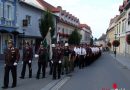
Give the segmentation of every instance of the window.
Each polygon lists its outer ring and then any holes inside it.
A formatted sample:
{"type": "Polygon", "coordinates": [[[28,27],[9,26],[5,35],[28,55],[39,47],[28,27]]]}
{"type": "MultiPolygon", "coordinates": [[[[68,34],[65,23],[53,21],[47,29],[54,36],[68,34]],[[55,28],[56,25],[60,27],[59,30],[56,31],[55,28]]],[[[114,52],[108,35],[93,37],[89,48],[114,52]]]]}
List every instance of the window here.
{"type": "Polygon", "coordinates": [[[14,9],[15,9],[13,5],[10,3],[5,3],[4,8],[4,16],[6,19],[11,21],[14,20],[14,9]]]}
{"type": "Polygon", "coordinates": [[[64,33],[64,27],[62,30],[62,33],[64,33]]]}
{"type": "Polygon", "coordinates": [[[31,16],[27,15],[26,14],[26,18],[28,22],[28,25],[31,25],[31,16]]]}
{"type": "Polygon", "coordinates": [[[118,23],[117,25],[117,35],[118,33],[118,23]]]}
{"type": "Polygon", "coordinates": [[[121,27],[121,23],[119,23],[119,35],[120,33],[121,27]]]}
{"type": "Polygon", "coordinates": [[[127,21],[123,20],[122,23],[122,33],[125,33],[125,22],[127,21]]]}
{"type": "Polygon", "coordinates": [[[3,5],[1,1],[0,2],[0,25],[1,23],[1,19],[3,16],[3,5]]]}
{"type": "Polygon", "coordinates": [[[7,18],[10,19],[11,19],[11,6],[9,5],[7,5],[7,18]]]}
{"type": "Polygon", "coordinates": [[[128,25],[130,25],[130,11],[128,14],[128,25]]]}

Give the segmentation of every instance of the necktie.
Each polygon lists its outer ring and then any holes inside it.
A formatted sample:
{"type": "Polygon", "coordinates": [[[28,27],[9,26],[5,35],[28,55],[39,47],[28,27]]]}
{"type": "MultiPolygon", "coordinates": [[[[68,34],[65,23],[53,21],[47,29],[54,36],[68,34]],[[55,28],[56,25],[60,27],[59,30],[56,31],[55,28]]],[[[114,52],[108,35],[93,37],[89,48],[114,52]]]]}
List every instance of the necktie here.
{"type": "Polygon", "coordinates": [[[82,54],[82,47],[81,49],[81,56],[82,54]]]}

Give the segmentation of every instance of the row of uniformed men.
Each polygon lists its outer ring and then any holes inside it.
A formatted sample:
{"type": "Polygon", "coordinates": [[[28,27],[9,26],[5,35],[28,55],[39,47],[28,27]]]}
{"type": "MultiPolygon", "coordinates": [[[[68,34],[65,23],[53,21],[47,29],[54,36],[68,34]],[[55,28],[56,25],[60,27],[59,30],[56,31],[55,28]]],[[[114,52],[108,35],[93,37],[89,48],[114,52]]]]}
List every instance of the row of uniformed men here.
{"type": "MultiPolygon", "coordinates": [[[[78,46],[70,46],[67,44],[65,44],[65,46],[58,44],[52,44],[52,52],[53,52],[52,56],[52,60],[50,60],[50,74],[53,74],[53,79],[56,79],[58,77],[59,80],[62,74],[66,73],[67,74],[73,71],[74,71],[74,67],[79,66],[79,68],[83,68],[83,67],[88,65],[89,64],[101,55],[99,48],[95,47],[91,48],[87,46],[88,47],[82,46],[84,45],[78,46]]],[[[17,81],[17,64],[19,60],[20,57],[19,50],[13,46],[13,42],[14,41],[10,40],[8,42],[8,47],[5,51],[5,64],[4,81],[4,85],[5,86],[1,87],[5,89],[8,88],[9,80],[9,73],[11,70],[13,79],[12,88],[16,87],[17,81]]],[[[32,67],[33,51],[31,47],[30,48],[28,41],[27,43],[26,41],[25,46],[23,49],[23,59],[22,57],[23,62],[23,66],[20,79],[24,79],[25,75],[26,67],[27,64],[29,68],[29,78],[32,78],[32,67]]],[[[42,43],[36,55],[34,56],[38,58],[38,69],[37,73],[36,78],[39,79],[41,70],[42,68],[42,78],[46,78],[45,77],[47,62],[47,55],[48,51],[47,48],[44,47],[42,43]]]]}

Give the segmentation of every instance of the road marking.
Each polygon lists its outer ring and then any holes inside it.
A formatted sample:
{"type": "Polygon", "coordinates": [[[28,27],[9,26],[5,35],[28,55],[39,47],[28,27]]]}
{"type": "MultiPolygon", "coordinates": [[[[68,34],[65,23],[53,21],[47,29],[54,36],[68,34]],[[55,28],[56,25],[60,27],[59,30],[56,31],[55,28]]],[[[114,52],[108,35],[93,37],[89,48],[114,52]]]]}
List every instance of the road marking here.
{"type": "Polygon", "coordinates": [[[40,90],[59,90],[70,78],[71,77],[66,77],[60,80],[55,80],[50,83],[40,90]]]}
{"type": "Polygon", "coordinates": [[[53,80],[52,82],[47,85],[43,88],[40,90],[49,90],[61,80],[53,80]]]}
{"type": "Polygon", "coordinates": [[[65,78],[59,82],[53,87],[52,86],[51,90],[59,90],[70,78],[71,77],[67,77],[65,78]]]}

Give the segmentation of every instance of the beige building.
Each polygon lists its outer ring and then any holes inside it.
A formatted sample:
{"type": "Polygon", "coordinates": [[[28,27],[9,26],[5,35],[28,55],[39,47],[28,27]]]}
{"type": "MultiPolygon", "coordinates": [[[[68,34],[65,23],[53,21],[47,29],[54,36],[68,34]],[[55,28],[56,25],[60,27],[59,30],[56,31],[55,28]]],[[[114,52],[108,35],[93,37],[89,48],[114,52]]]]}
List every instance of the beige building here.
{"type": "Polygon", "coordinates": [[[112,43],[115,39],[115,35],[116,27],[116,21],[118,17],[118,15],[115,16],[115,17],[110,20],[110,21],[109,27],[106,33],[106,40],[107,44],[109,41],[111,43],[111,47],[110,50],[113,51],[114,51],[114,46],[113,48],[112,43]]]}
{"type": "Polygon", "coordinates": [[[119,16],[117,19],[116,24],[115,36],[115,40],[116,39],[120,41],[120,45],[121,46],[117,47],[117,53],[124,54],[126,53],[126,38],[125,40],[126,36],[126,11],[123,11],[119,16]]]}
{"type": "MultiPolygon", "coordinates": [[[[114,18],[114,22],[113,24],[113,19],[111,20],[110,25],[107,31],[107,37],[108,41],[112,42],[114,39],[115,41],[115,39],[120,41],[120,46],[116,48],[118,54],[126,55],[130,55],[130,45],[127,44],[126,39],[126,35],[130,33],[130,22],[129,24],[130,18],[129,19],[130,15],[130,9],[129,5],[130,7],[130,2],[127,0],[123,0],[123,4],[120,6],[119,7],[120,14],[115,20],[114,18]]],[[[112,48],[111,49],[112,51],[112,48]]]]}
{"type": "MultiPolygon", "coordinates": [[[[130,34],[130,2],[128,2],[125,8],[126,14],[126,35],[129,34],[130,34]]],[[[130,44],[129,46],[126,42],[126,54],[130,55],[130,44]]],[[[126,40],[125,39],[125,41],[126,41],[126,40]]]]}

